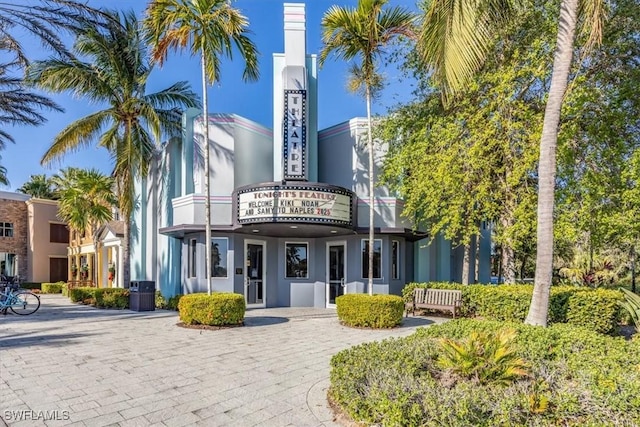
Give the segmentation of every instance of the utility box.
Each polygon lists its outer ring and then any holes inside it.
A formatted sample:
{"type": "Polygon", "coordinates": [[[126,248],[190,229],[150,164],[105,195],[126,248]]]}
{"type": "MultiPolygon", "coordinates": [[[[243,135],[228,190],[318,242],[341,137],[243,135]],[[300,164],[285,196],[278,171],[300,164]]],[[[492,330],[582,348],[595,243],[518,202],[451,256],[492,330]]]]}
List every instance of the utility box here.
{"type": "Polygon", "coordinates": [[[155,311],[155,281],[131,281],[129,288],[129,309],[133,311],[155,311]]]}

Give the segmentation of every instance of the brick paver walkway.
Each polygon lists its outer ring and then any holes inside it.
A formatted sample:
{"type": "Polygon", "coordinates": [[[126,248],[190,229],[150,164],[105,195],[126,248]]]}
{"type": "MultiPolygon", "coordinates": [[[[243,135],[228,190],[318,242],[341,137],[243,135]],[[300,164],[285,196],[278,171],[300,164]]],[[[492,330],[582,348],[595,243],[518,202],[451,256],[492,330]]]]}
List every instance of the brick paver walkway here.
{"type": "Polygon", "coordinates": [[[0,422],[12,426],[55,425],[94,426],[114,425],[127,426],[219,426],[329,426],[334,424],[326,403],[330,359],[333,354],[358,343],[411,334],[416,328],[440,320],[421,318],[408,318],[402,327],[391,330],[359,330],[339,325],[334,309],[284,308],[247,310],[245,327],[213,331],[185,329],[176,326],[178,313],[168,311],[140,312],[97,309],[70,303],[67,298],[57,295],[43,295],[41,309],[32,316],[0,315],[0,422]]]}

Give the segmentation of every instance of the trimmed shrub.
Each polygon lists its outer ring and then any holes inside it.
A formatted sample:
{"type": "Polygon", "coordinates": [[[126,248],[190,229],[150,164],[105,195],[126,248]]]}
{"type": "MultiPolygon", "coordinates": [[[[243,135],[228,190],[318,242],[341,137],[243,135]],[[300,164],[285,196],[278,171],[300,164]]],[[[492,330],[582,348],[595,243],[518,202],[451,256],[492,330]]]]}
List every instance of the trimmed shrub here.
{"type": "Polygon", "coordinates": [[[120,288],[96,288],[93,293],[96,307],[100,308],[104,308],[125,309],[129,307],[129,290],[120,288]]]}
{"type": "Polygon", "coordinates": [[[34,282],[22,282],[20,285],[20,287],[24,289],[35,290],[41,290],[41,287],[42,283],[34,282]]]}
{"type": "Polygon", "coordinates": [[[214,293],[210,295],[201,293],[185,295],[179,298],[178,308],[179,312],[180,320],[187,325],[195,325],[199,324],[213,326],[238,325],[242,324],[246,308],[244,296],[236,293],[214,293]]]}
{"type": "Polygon", "coordinates": [[[72,303],[73,302],[84,302],[84,301],[94,297],[94,292],[96,288],[86,287],[75,287],[77,288],[72,288],[68,290],[68,295],[72,303]]]}
{"type": "Polygon", "coordinates": [[[68,289],[68,296],[72,302],[79,302],[87,305],[91,305],[100,308],[106,308],[125,309],[129,307],[129,290],[120,288],[105,288],[83,287],[74,288],[68,289]]]}
{"type": "Polygon", "coordinates": [[[637,425],[640,420],[640,374],[635,356],[640,348],[640,340],[625,341],[566,324],[542,328],[516,323],[460,319],[420,330],[410,337],[363,344],[338,353],[331,360],[330,399],[356,421],[368,425],[412,425],[429,426],[452,425],[503,426],[616,425],[637,425]],[[473,335],[495,336],[506,327],[517,331],[511,345],[515,356],[527,362],[529,374],[507,382],[502,378],[483,382],[449,374],[449,368],[443,369],[437,364],[442,352],[440,340],[464,340],[473,335]]]}
{"type": "Polygon", "coordinates": [[[617,329],[622,313],[620,304],[624,301],[624,295],[619,291],[600,288],[592,291],[575,293],[571,296],[568,303],[567,319],[567,323],[582,326],[594,331],[602,333],[614,333],[617,329]]]}
{"type": "Polygon", "coordinates": [[[62,293],[64,286],[66,285],[65,282],[58,282],[54,283],[42,283],[41,286],[41,290],[43,294],[53,294],[62,293]]]}
{"type": "Polygon", "coordinates": [[[176,311],[178,310],[178,305],[179,301],[182,296],[181,294],[176,295],[167,299],[159,292],[161,291],[156,291],[155,298],[155,305],[156,309],[164,309],[176,311]]]}
{"type": "Polygon", "coordinates": [[[401,324],[404,310],[404,302],[402,298],[394,295],[375,295],[371,296],[367,294],[349,294],[336,297],[336,304],[338,317],[341,322],[349,326],[359,327],[382,328],[392,328],[401,324]]]}
{"type": "MultiPolygon", "coordinates": [[[[553,286],[550,291],[549,310],[548,320],[550,324],[555,323],[568,323],[589,328],[601,333],[612,333],[621,317],[622,310],[618,303],[624,299],[620,291],[567,286],[553,286]]],[[[415,287],[420,287],[436,289],[457,289],[462,291],[462,306],[459,312],[462,317],[479,317],[488,319],[512,322],[524,322],[529,309],[533,290],[533,285],[464,285],[452,283],[437,283],[409,283],[403,290],[403,294],[406,300],[410,301],[411,293],[415,287]]]]}

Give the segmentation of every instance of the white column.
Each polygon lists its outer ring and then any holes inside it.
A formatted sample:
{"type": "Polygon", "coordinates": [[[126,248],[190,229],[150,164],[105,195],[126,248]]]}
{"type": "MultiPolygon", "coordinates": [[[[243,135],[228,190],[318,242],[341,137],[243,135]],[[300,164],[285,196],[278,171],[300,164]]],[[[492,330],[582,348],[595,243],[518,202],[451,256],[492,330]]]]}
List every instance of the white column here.
{"type": "Polygon", "coordinates": [[[116,250],[117,256],[117,274],[116,279],[117,287],[124,288],[123,275],[124,268],[123,263],[123,258],[122,254],[123,252],[120,245],[119,245],[114,248],[116,250]]]}

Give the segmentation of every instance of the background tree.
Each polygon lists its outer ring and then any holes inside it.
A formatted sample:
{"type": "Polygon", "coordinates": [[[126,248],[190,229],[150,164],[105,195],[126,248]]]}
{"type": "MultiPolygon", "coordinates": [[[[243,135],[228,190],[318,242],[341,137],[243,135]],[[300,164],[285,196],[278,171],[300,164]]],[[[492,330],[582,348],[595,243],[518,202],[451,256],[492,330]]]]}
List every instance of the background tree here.
{"type": "Polygon", "coordinates": [[[42,159],[42,164],[48,164],[69,152],[96,143],[110,153],[114,163],[113,173],[119,208],[125,222],[123,252],[124,266],[123,281],[128,284],[130,277],[130,238],[131,222],[136,200],[135,179],[147,176],[156,149],[161,138],[180,135],[182,108],[201,106],[186,82],[179,82],[163,90],[153,93],[146,93],[146,84],[152,68],[138,22],[133,12],[121,13],[111,11],[106,13],[113,18],[105,27],[89,26],[79,31],[73,50],[87,61],[55,59],[34,62],[28,69],[28,80],[40,88],[53,92],[72,92],[76,96],[104,105],[104,109],[92,113],[70,124],[58,134],[42,159]]]}
{"type": "MultiPolygon", "coordinates": [[[[589,35],[586,46],[592,46],[599,41],[603,23],[605,3],[600,0],[562,0],[560,7],[554,59],[540,142],[538,173],[537,249],[534,293],[526,323],[546,326],[553,265],[553,229],[554,191],[556,172],[556,148],[561,109],[570,74],[579,10],[581,13],[583,28],[589,35]]],[[[465,82],[481,65],[488,48],[491,35],[514,15],[514,3],[509,0],[473,1],[461,0],[455,1],[444,0],[427,3],[420,40],[420,46],[425,62],[434,68],[436,77],[443,82],[446,91],[454,93],[462,88],[465,82]]]]}
{"type": "Polygon", "coordinates": [[[320,53],[319,62],[321,67],[331,53],[339,59],[350,61],[358,57],[359,63],[351,66],[348,87],[350,91],[364,93],[367,110],[367,130],[369,162],[369,228],[368,251],[368,293],[373,296],[374,236],[374,150],[371,117],[371,102],[382,86],[382,77],[377,70],[377,62],[381,59],[384,47],[393,41],[398,36],[413,36],[412,28],[415,17],[411,12],[399,7],[383,10],[387,0],[359,0],[355,8],[332,6],[324,15],[321,23],[323,46],[320,53]]]}
{"type": "Polygon", "coordinates": [[[17,191],[31,196],[35,198],[48,199],[54,199],[57,197],[54,193],[54,185],[51,178],[47,178],[45,174],[39,174],[37,175],[31,175],[30,180],[24,183],[17,191]]]}
{"type": "Polygon", "coordinates": [[[257,80],[259,75],[258,70],[258,52],[256,46],[249,38],[248,19],[237,9],[232,6],[230,0],[152,0],[148,6],[144,23],[148,34],[148,41],[153,47],[152,56],[161,66],[167,58],[169,51],[177,51],[189,47],[192,56],[200,56],[202,71],[202,84],[205,168],[205,195],[207,202],[205,206],[205,238],[208,243],[205,246],[205,261],[208,293],[211,294],[212,269],[211,264],[210,159],[207,85],[219,82],[221,61],[223,57],[231,58],[234,44],[245,61],[244,80],[257,80]]]}
{"type": "MultiPolygon", "coordinates": [[[[114,187],[114,179],[101,173],[94,169],[87,170],[70,167],[53,176],[50,181],[55,187],[55,196],[58,200],[58,217],[66,223],[71,230],[80,233],[88,233],[92,238],[94,245],[94,251],[97,255],[97,238],[96,233],[99,226],[111,220],[113,208],[117,205],[117,199],[113,191],[114,187]]],[[[96,268],[91,273],[95,279],[96,268]]]]}
{"type": "Polygon", "coordinates": [[[499,247],[502,261],[495,264],[498,271],[501,267],[507,283],[514,283],[517,275],[524,277],[535,253],[530,241],[535,229],[536,178],[535,173],[540,127],[534,124],[542,122],[542,111],[549,74],[541,65],[551,56],[547,41],[551,33],[547,2],[538,1],[528,4],[527,11],[493,36],[492,46],[481,69],[468,83],[464,90],[448,97],[445,105],[441,92],[435,87],[431,76],[411,52],[399,55],[401,59],[410,58],[405,64],[406,72],[418,82],[412,103],[391,110],[380,126],[382,139],[392,141],[381,178],[405,200],[405,216],[414,220],[420,229],[428,231],[432,237],[441,234],[454,244],[465,246],[462,281],[470,283],[472,242],[480,238],[480,228],[484,221],[492,222],[494,231],[492,238],[499,247]]]}
{"type": "Polygon", "coordinates": [[[623,276],[630,271],[632,276],[639,229],[635,218],[638,207],[633,194],[638,182],[637,165],[634,161],[640,147],[640,101],[636,94],[636,83],[640,77],[640,46],[637,41],[640,37],[640,4],[627,0],[611,1],[608,23],[604,29],[602,43],[598,49],[580,57],[573,69],[575,77],[566,97],[558,143],[558,173],[556,199],[557,204],[555,233],[556,251],[556,270],[563,267],[564,271],[583,270],[583,276],[592,277],[597,271],[597,267],[605,259],[613,271],[621,271],[623,276]],[[582,261],[582,265],[575,265],[575,261],[582,261]]]}

